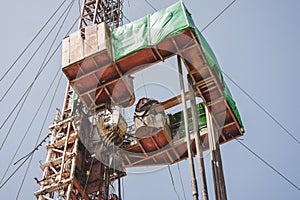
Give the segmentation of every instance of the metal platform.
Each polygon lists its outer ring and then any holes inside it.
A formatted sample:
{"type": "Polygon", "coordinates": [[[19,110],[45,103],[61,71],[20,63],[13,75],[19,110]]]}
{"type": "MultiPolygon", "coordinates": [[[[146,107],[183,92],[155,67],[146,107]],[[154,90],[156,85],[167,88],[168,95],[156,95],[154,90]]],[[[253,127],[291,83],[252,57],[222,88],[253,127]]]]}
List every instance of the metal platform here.
{"type": "MultiPolygon", "coordinates": [[[[129,143],[120,147],[121,148],[114,147],[113,152],[117,152],[117,166],[121,166],[121,168],[128,168],[150,166],[158,166],[177,163],[188,158],[186,138],[182,125],[184,123],[180,121],[181,125],[171,124],[171,135],[162,129],[161,129],[147,137],[139,138],[133,140],[129,143]]],[[[79,125],[78,129],[81,130],[80,137],[83,143],[90,152],[96,152],[96,158],[105,164],[109,163],[108,157],[112,156],[112,150],[105,146],[99,134],[95,124],[94,128],[89,121],[86,114],[83,117],[78,124],[79,125]]],[[[207,132],[207,128],[202,127],[199,133],[201,137],[202,148],[204,151],[209,150],[209,145],[207,132]]],[[[195,156],[196,155],[195,134],[191,131],[190,131],[192,151],[195,156]]],[[[229,140],[223,140],[221,136],[219,140],[221,144],[225,143],[229,140]]],[[[168,101],[166,105],[170,106],[171,104],[178,103],[178,101],[170,103],[170,101],[168,101]]],[[[190,117],[188,121],[192,121],[190,117]]]]}
{"type": "MultiPolygon", "coordinates": [[[[179,55],[182,57],[188,73],[192,79],[197,92],[197,96],[201,97],[211,113],[216,124],[221,134],[220,142],[228,141],[242,135],[243,131],[223,93],[223,86],[217,77],[219,75],[208,65],[202,49],[193,31],[189,28],[184,31],[163,41],[155,47],[143,49],[114,62],[113,63],[109,52],[110,47],[105,48],[100,51],[74,63],[63,67],[63,70],[80,99],[88,109],[100,110],[105,108],[105,104],[112,102],[117,105],[127,107],[133,104],[135,98],[132,88],[132,84],[128,79],[128,75],[144,69],[169,58],[175,55],[179,55]]],[[[70,36],[70,43],[72,43],[72,36],[70,36]]],[[[89,41],[87,35],[85,40],[89,41]]]]}

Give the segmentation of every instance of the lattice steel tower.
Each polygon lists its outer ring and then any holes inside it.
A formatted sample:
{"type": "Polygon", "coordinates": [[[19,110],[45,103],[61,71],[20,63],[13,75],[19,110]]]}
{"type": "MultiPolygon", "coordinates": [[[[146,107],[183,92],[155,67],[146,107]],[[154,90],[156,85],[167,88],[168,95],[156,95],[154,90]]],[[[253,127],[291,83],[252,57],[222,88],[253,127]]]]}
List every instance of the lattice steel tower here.
{"type": "Polygon", "coordinates": [[[104,22],[110,27],[113,29],[123,24],[123,14],[122,10],[123,4],[123,0],[84,0],[84,6],[82,7],[82,11],[79,26],[79,28],[83,28],[92,24],[98,24],[102,22],[104,22]]]}
{"type": "MultiPolygon", "coordinates": [[[[82,118],[83,113],[81,109],[79,100],[77,101],[75,93],[68,83],[62,111],[58,110],[53,125],[49,126],[50,132],[50,140],[46,147],[47,153],[46,162],[39,167],[43,170],[43,175],[42,179],[37,181],[40,186],[39,190],[34,193],[38,200],[52,200],[56,199],[73,200],[83,199],[88,200],[94,200],[121,199],[116,195],[110,195],[109,188],[111,182],[125,175],[123,172],[117,171],[103,164],[94,158],[93,152],[88,151],[84,145],[80,135],[92,135],[94,130],[93,125],[88,122],[83,125],[82,118]],[[92,128],[86,130],[83,126],[91,127],[92,128]]],[[[81,15],[79,23],[79,27],[83,41],[86,27],[104,22],[112,29],[122,25],[122,10],[123,0],[84,0],[82,7],[81,15]]],[[[99,146],[97,150],[102,149],[99,146]]]]}

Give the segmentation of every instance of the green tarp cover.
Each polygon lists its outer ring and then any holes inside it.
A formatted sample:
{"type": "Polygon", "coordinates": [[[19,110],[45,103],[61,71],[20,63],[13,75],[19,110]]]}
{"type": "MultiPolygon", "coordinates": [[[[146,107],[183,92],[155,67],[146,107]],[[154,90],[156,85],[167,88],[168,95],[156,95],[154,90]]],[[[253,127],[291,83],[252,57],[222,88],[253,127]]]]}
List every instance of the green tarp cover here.
{"type": "Polygon", "coordinates": [[[218,77],[217,77],[222,85],[224,95],[227,100],[241,127],[243,127],[242,121],[234,100],[233,99],[227,86],[223,79],[222,72],[215,56],[211,48],[199,30],[195,26],[190,14],[187,10],[182,2],[179,2],[167,8],[146,16],[138,20],[112,30],[112,40],[114,60],[116,61],[133,53],[145,48],[157,45],[164,40],[177,34],[182,32],[188,28],[191,28],[196,36],[208,63],[211,68],[218,73],[218,77]]]}
{"type": "Polygon", "coordinates": [[[71,115],[74,116],[75,114],[77,104],[78,98],[78,96],[74,90],[72,98],[72,102],[70,103],[72,103],[71,107],[72,111],[71,109],[71,115]]]}
{"type": "MultiPolygon", "coordinates": [[[[207,123],[206,119],[205,108],[203,103],[199,103],[198,105],[197,103],[198,116],[198,120],[199,128],[200,130],[207,127],[207,123]]],[[[181,111],[171,115],[172,118],[170,120],[172,125],[173,124],[182,123],[182,127],[181,128],[184,133],[184,129],[183,118],[183,111],[181,111]]],[[[192,116],[191,108],[188,108],[188,117],[189,119],[193,117],[192,116]]],[[[193,124],[192,122],[189,122],[189,129],[192,130],[193,124]]]]}
{"type": "Polygon", "coordinates": [[[148,15],[140,19],[125,25],[117,28],[112,31],[112,41],[114,53],[114,60],[118,60],[130,54],[138,51],[142,49],[147,47],[156,45],[167,38],[168,38],[181,32],[190,27],[194,27],[194,23],[190,15],[187,11],[182,3],[179,2],[165,9],[159,11],[153,14],[148,15]]]}
{"type": "Polygon", "coordinates": [[[219,65],[216,57],[211,48],[206,40],[197,28],[194,28],[197,38],[201,46],[207,61],[210,67],[216,71],[217,71],[218,75],[217,79],[218,78],[222,84],[223,88],[223,93],[227,101],[236,117],[237,120],[242,129],[243,127],[244,129],[243,124],[238,109],[237,109],[235,101],[234,101],[229,89],[226,83],[223,78],[222,71],[219,65]]]}
{"type": "Polygon", "coordinates": [[[112,33],[112,41],[114,53],[114,58],[115,60],[119,60],[121,58],[125,57],[130,54],[145,48],[149,46],[148,27],[148,16],[147,16],[140,19],[113,30],[112,33]]]}

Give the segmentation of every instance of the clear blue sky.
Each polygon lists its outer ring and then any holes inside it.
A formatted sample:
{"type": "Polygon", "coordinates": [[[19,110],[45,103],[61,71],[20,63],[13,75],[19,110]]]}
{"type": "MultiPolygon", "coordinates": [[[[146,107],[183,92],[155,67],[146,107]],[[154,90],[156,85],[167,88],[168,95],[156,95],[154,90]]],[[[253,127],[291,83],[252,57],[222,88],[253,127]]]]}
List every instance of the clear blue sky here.
{"type": "MultiPolygon", "coordinates": [[[[265,0],[239,0],[203,33],[213,49],[223,70],[264,107],[293,134],[300,140],[298,128],[300,108],[298,104],[300,96],[299,85],[300,85],[298,61],[300,56],[300,2],[296,0],[277,1],[265,0]]],[[[246,131],[242,141],[297,185],[300,186],[300,145],[293,140],[237,88],[228,79],[227,81],[242,116],[246,131]]],[[[300,192],[294,188],[258,160],[236,142],[232,141],[222,146],[222,151],[228,199],[235,200],[271,199],[275,200],[300,198],[300,192]]],[[[10,1],[3,1],[0,16],[2,20],[0,35],[1,75],[7,70],[17,56],[54,11],[62,0],[31,0],[14,2],[10,1]]],[[[14,126],[8,139],[0,153],[1,160],[0,173],[1,178],[33,115],[56,71],[60,67],[61,57],[60,51],[51,61],[35,85],[29,99],[14,126]]],[[[177,199],[171,184],[167,168],[155,170],[150,168],[139,173],[135,170],[130,170],[124,181],[125,189],[125,200],[177,199]]],[[[0,121],[1,125],[4,120],[32,80],[50,44],[49,40],[16,83],[12,90],[0,104],[1,112],[0,121]]],[[[200,30],[223,9],[231,1],[201,0],[184,0],[185,5],[191,13],[197,26],[200,30]]],[[[38,187],[32,177],[40,177],[39,160],[45,161],[45,152],[42,147],[35,155],[20,195],[19,199],[24,200],[34,199],[33,193],[38,187]]],[[[17,157],[19,158],[31,151],[41,128],[51,97],[48,95],[47,101],[34,123],[17,157]]],[[[153,9],[142,0],[125,0],[124,7],[124,13],[129,20],[134,20],[153,12],[153,9]]],[[[4,80],[0,82],[0,91],[1,97],[10,84],[37,47],[42,38],[39,38],[4,80]]],[[[1,199],[15,199],[26,165],[0,190],[1,199]]],[[[47,133],[47,127],[51,124],[55,114],[55,107],[61,107],[65,90],[66,80],[64,77],[42,133],[42,139],[47,133]]],[[[183,177],[187,199],[191,199],[191,191],[187,161],[183,161],[180,165],[183,177]]],[[[60,35],[56,45],[61,41],[67,30],[79,14],[77,0],[69,18],[60,35]]],[[[210,162],[210,156],[206,154],[205,160],[209,186],[210,199],[214,199],[210,162]]],[[[158,10],[177,2],[172,0],[149,0],[158,10]]],[[[176,165],[171,166],[177,190],[183,200],[183,195],[176,165]]],[[[12,123],[12,117],[0,131],[1,144],[12,123]]],[[[147,88],[148,96],[152,95],[151,90],[152,85],[147,88]]],[[[55,35],[51,33],[50,40],[55,35]]]]}

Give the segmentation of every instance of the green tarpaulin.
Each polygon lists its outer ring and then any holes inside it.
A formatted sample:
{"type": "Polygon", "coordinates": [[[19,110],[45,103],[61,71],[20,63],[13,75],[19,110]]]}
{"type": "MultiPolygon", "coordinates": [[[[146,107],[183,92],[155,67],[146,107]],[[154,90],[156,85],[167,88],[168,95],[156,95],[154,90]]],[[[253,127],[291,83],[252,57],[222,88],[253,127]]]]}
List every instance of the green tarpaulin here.
{"type": "Polygon", "coordinates": [[[138,20],[112,30],[112,40],[114,59],[116,61],[142,49],[156,45],[166,39],[184,31],[188,28],[191,28],[196,36],[199,43],[203,51],[207,61],[212,70],[217,72],[218,77],[217,77],[222,85],[224,95],[227,100],[241,127],[243,127],[242,121],[234,100],[233,99],[227,86],[223,79],[222,72],[215,56],[211,48],[199,30],[195,26],[190,14],[187,10],[182,2],[179,2],[167,8],[146,16],[138,20]]]}
{"type": "MultiPolygon", "coordinates": [[[[206,119],[205,108],[203,103],[199,103],[197,106],[198,116],[198,120],[199,128],[200,130],[207,127],[207,123],[206,119]]],[[[183,115],[183,111],[170,115],[170,123],[173,124],[182,124],[181,129],[182,132],[184,132],[185,128],[183,123],[184,119],[183,121],[184,116],[183,115]]],[[[192,115],[191,108],[188,108],[188,118],[191,119],[192,117],[192,115]]],[[[189,130],[192,130],[193,126],[191,121],[189,119],[189,130]]]]}
{"type": "Polygon", "coordinates": [[[194,27],[194,23],[190,15],[187,11],[182,3],[179,2],[165,9],[159,11],[153,14],[148,15],[140,19],[125,25],[117,28],[112,31],[112,35],[114,55],[114,60],[118,60],[130,54],[150,46],[154,46],[158,44],[162,41],[181,32],[190,27],[194,27]]]}

